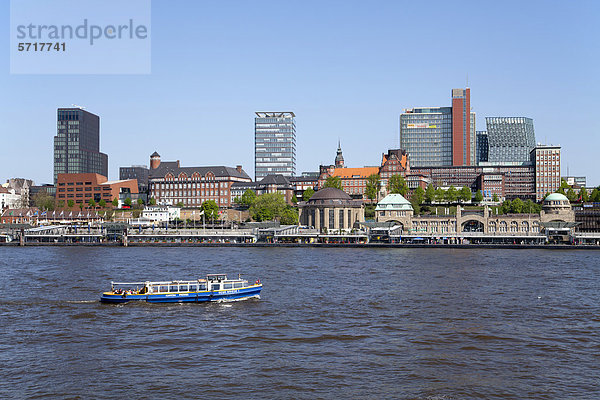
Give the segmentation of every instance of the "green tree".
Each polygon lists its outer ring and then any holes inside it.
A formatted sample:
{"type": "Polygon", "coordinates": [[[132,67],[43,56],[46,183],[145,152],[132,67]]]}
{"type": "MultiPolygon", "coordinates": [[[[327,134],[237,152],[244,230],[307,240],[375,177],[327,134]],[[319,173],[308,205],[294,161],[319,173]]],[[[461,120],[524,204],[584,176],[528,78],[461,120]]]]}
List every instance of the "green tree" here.
{"type": "Polygon", "coordinates": [[[98,204],[101,208],[105,208],[106,206],[106,201],[103,199],[101,199],[98,204]]]}
{"type": "Polygon", "coordinates": [[[547,196],[548,197],[551,193],[550,192],[546,192],[544,196],[543,195],[543,200],[545,200],[547,196]]]}
{"type": "Polygon", "coordinates": [[[499,200],[499,198],[497,194],[495,192],[492,197],[493,202],[498,202],[499,200]]]}
{"type": "Polygon", "coordinates": [[[570,202],[574,202],[577,201],[578,197],[576,193],[572,187],[569,187],[566,193],[566,195],[570,202]]]}
{"type": "Polygon", "coordinates": [[[436,202],[441,203],[443,202],[446,196],[445,195],[445,190],[443,190],[443,189],[439,187],[435,189],[435,198],[436,202]]]}
{"type": "Polygon", "coordinates": [[[531,199],[527,199],[524,203],[522,211],[524,213],[535,213],[536,211],[536,205],[531,199]]]}
{"type": "Polygon", "coordinates": [[[511,209],[511,201],[509,200],[505,200],[502,204],[500,209],[501,209],[502,214],[506,214],[510,213],[511,209]]]}
{"type": "Polygon", "coordinates": [[[112,201],[113,208],[114,207],[118,207],[119,203],[119,202],[118,198],[115,197],[112,201]]]}
{"type": "Polygon", "coordinates": [[[142,198],[138,198],[137,201],[137,205],[139,206],[143,206],[144,204],[144,202],[142,198]]]}
{"type": "Polygon", "coordinates": [[[377,199],[377,196],[381,188],[381,184],[380,177],[378,174],[372,174],[367,178],[366,187],[366,193],[367,197],[371,200],[377,199]]]}
{"type": "Polygon", "coordinates": [[[388,193],[392,193],[401,194],[402,196],[406,196],[409,190],[408,186],[404,178],[400,174],[396,174],[391,176],[388,180],[388,193]]]}
{"type": "Polygon", "coordinates": [[[600,189],[598,188],[594,188],[590,196],[590,201],[593,202],[600,202],[600,189]]]}
{"type": "Polygon", "coordinates": [[[510,205],[510,212],[512,213],[519,214],[523,212],[523,205],[524,207],[523,201],[519,198],[517,198],[513,200],[510,205]]]}
{"type": "Polygon", "coordinates": [[[481,191],[482,190],[478,190],[475,195],[475,202],[479,203],[483,201],[483,195],[481,191]]]}
{"type": "Polygon", "coordinates": [[[70,208],[74,207],[75,202],[73,201],[75,200],[69,199],[67,202],[68,207],[70,208]]]}
{"type": "Polygon", "coordinates": [[[83,210],[84,206],[84,204],[83,203],[79,203],[79,207],[81,211],[83,210]]]}
{"type": "Polygon", "coordinates": [[[429,184],[425,192],[425,198],[426,202],[431,204],[435,199],[435,190],[432,184],[429,184]]]}
{"type": "Polygon", "coordinates": [[[53,196],[44,191],[40,191],[34,195],[32,199],[32,203],[39,209],[43,211],[48,210],[54,210],[55,199],[53,196]]]}
{"type": "MultiPolygon", "coordinates": [[[[182,208],[184,207],[184,203],[180,201],[176,203],[176,207],[182,208]]],[[[127,202],[128,201],[124,202],[127,203],[127,202]]]]}
{"type": "Polygon", "coordinates": [[[293,194],[292,197],[291,201],[293,202],[291,203],[297,204],[298,202],[298,200],[295,194],[293,194]]]}
{"type": "Polygon", "coordinates": [[[155,198],[151,198],[149,204],[152,205],[156,205],[156,200],[155,198]]]}
{"type": "Polygon", "coordinates": [[[450,203],[455,203],[458,197],[458,192],[455,187],[451,185],[445,194],[445,199],[450,203]]]}
{"type": "Polygon", "coordinates": [[[94,199],[90,199],[88,202],[88,203],[90,207],[95,209],[96,205],[96,203],[94,199]]]}
{"type": "Polygon", "coordinates": [[[281,193],[266,193],[257,197],[257,198],[254,204],[250,209],[250,215],[252,215],[253,219],[259,222],[264,221],[270,221],[274,220],[278,217],[281,217],[287,206],[284,197],[281,193]]]}
{"type": "Polygon", "coordinates": [[[579,198],[580,198],[582,202],[588,202],[589,200],[589,195],[585,187],[582,187],[579,192],[579,198]]]}
{"type": "Polygon", "coordinates": [[[471,200],[471,191],[469,187],[463,186],[459,192],[459,197],[462,202],[466,202],[470,200],[471,200]]]}
{"type": "Polygon", "coordinates": [[[421,186],[418,186],[413,193],[412,198],[411,198],[414,202],[415,205],[416,203],[419,207],[425,200],[425,192],[421,186]]]}
{"type": "Polygon", "coordinates": [[[57,207],[60,208],[64,208],[65,204],[65,201],[63,200],[59,200],[61,201],[58,201],[57,207]]]}
{"type": "Polygon", "coordinates": [[[130,197],[127,197],[124,202],[124,206],[125,205],[129,207],[131,207],[132,203],[132,201],[130,197]]]}
{"type": "Polygon", "coordinates": [[[218,219],[219,206],[217,204],[214,200],[208,200],[203,203],[201,207],[205,214],[205,218],[210,220],[214,220],[218,219]]]}
{"type": "Polygon", "coordinates": [[[314,189],[310,188],[309,188],[305,190],[304,191],[302,197],[304,201],[308,201],[312,196],[315,192],[314,189]]]}
{"type": "Polygon", "coordinates": [[[283,211],[280,218],[280,224],[285,225],[297,225],[299,216],[298,215],[298,211],[295,207],[287,206],[283,211]]]}
{"type": "Polygon", "coordinates": [[[250,207],[255,203],[257,196],[254,190],[250,189],[247,189],[243,194],[240,200],[240,204],[244,206],[249,208],[250,207]]]}
{"type": "Polygon", "coordinates": [[[342,182],[340,177],[338,176],[329,176],[326,180],[325,184],[324,184],[323,188],[331,187],[336,188],[342,190],[342,182]]]}

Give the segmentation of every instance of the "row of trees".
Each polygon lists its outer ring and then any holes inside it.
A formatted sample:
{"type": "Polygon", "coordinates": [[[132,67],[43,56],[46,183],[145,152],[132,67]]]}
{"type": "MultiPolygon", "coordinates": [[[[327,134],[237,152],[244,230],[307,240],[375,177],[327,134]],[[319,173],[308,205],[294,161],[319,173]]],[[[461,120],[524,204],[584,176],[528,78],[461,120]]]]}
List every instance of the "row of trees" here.
{"type": "MultiPolygon", "coordinates": [[[[568,198],[570,202],[579,202],[577,201],[586,202],[600,202],[600,186],[594,188],[590,194],[584,186],[578,191],[577,191],[567,183],[565,179],[561,179],[561,184],[559,188],[556,192],[564,195],[568,198]]],[[[550,194],[548,192],[545,197],[550,194]]]]}
{"type": "Polygon", "coordinates": [[[539,214],[543,208],[540,204],[536,203],[529,199],[524,201],[518,198],[511,201],[509,200],[505,200],[500,207],[501,214],[506,214],[513,213],[511,214],[530,213],[535,213],[539,214]]]}
{"type": "MultiPolygon", "coordinates": [[[[234,200],[237,204],[247,207],[252,218],[257,222],[278,220],[283,225],[293,225],[298,223],[298,213],[297,208],[291,206],[286,203],[284,196],[280,193],[267,193],[257,196],[255,192],[251,189],[247,189],[241,197],[234,200]]],[[[309,199],[315,191],[311,189],[307,189],[304,193],[303,199],[307,201],[306,195],[309,199]]],[[[295,197],[291,201],[298,202],[294,201],[295,197]]]]}

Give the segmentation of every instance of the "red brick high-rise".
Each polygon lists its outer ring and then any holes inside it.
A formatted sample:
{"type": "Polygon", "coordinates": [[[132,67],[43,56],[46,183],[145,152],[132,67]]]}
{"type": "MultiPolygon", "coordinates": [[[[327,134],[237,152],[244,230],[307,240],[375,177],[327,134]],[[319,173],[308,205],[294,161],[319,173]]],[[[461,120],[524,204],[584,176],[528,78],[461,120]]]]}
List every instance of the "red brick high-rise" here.
{"type": "Polygon", "coordinates": [[[466,166],[471,165],[470,158],[470,151],[471,147],[470,138],[471,130],[470,123],[471,119],[470,98],[470,88],[464,89],[452,89],[452,166],[466,166]]]}

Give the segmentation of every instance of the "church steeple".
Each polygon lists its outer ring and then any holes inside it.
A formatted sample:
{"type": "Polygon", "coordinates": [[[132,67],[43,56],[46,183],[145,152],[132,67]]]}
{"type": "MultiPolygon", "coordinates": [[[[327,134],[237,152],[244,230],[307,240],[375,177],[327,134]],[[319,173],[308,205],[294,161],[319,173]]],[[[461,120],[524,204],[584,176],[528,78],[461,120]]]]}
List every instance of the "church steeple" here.
{"type": "Polygon", "coordinates": [[[335,160],[335,164],[336,168],[344,168],[344,159],[342,154],[341,143],[339,139],[338,141],[338,145],[337,154],[335,160]]]}

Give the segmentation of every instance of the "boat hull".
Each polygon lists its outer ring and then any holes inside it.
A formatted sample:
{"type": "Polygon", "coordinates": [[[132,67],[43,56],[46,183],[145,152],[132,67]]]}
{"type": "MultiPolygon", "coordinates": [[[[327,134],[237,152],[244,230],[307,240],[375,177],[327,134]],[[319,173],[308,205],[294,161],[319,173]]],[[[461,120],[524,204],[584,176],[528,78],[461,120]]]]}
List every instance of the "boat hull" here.
{"type": "Polygon", "coordinates": [[[241,300],[249,298],[258,298],[262,289],[262,283],[244,288],[213,291],[192,292],[182,293],[163,293],[141,294],[115,294],[108,292],[102,294],[100,301],[104,303],[126,303],[132,301],[144,301],[150,303],[176,303],[209,302],[230,301],[241,300]]]}

